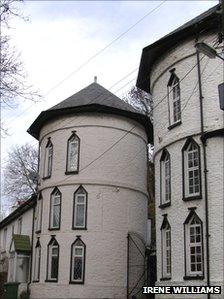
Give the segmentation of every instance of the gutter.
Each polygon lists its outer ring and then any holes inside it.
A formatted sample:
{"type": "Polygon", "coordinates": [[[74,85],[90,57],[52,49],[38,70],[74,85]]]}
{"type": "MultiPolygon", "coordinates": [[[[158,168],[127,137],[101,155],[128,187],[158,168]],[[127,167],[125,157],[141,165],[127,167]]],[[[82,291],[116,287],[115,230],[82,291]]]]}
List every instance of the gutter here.
{"type": "MultiPolygon", "coordinates": [[[[206,241],[206,263],[207,281],[207,285],[209,288],[210,284],[210,260],[209,241],[209,221],[208,200],[208,185],[207,180],[208,182],[207,175],[208,172],[207,167],[207,163],[206,146],[207,146],[206,142],[202,142],[204,171],[204,186],[205,206],[205,217],[206,233],[205,237],[206,241]]],[[[202,91],[201,73],[200,62],[199,52],[197,49],[196,54],[197,60],[198,80],[199,90],[200,110],[201,131],[201,138],[202,140],[204,135],[205,137],[204,129],[204,125],[203,104],[203,99],[204,99],[202,91]]],[[[210,294],[208,293],[206,298],[210,299],[210,294]]]]}

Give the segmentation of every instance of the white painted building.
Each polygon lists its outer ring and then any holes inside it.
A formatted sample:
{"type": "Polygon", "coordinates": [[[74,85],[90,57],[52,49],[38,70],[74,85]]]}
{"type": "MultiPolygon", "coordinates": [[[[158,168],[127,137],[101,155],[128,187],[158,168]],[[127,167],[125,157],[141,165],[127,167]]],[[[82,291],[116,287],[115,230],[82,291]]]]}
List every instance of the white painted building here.
{"type": "MultiPolygon", "coordinates": [[[[147,238],[148,199],[147,182],[147,144],[152,141],[152,126],[148,117],[140,113],[131,106],[121,100],[98,84],[93,83],[76,94],[48,110],[41,113],[28,130],[30,134],[39,140],[39,179],[37,200],[34,201],[35,211],[28,209],[26,216],[30,222],[25,224],[28,231],[21,232],[28,235],[32,246],[32,253],[29,260],[30,266],[30,273],[27,277],[27,283],[31,299],[68,298],[125,298],[127,293],[127,284],[133,288],[133,274],[136,281],[144,273],[145,265],[138,265],[132,274],[132,282],[129,281],[127,264],[128,256],[128,234],[139,237],[145,245],[147,238]]],[[[5,242],[4,230],[10,231],[13,224],[11,217],[5,224],[0,223],[2,227],[1,238],[4,244],[1,250],[8,247],[8,257],[13,252],[17,252],[16,237],[13,243],[9,234],[5,242]]],[[[18,277],[8,274],[9,280],[21,282],[18,277]]],[[[19,233],[19,239],[25,241],[29,240],[19,233]]],[[[138,263],[139,257],[132,256],[138,263]]],[[[147,277],[145,272],[140,281],[147,277]]],[[[144,255],[146,248],[140,248],[144,255]]],[[[13,265],[15,270],[16,261],[13,265]]]]}
{"type": "MultiPolygon", "coordinates": [[[[218,53],[222,53],[223,45],[219,32],[221,23],[218,11],[220,7],[216,6],[149,46],[143,49],[137,84],[138,87],[152,94],[154,101],[154,152],[156,191],[156,235],[157,257],[157,286],[191,286],[218,285],[224,287],[224,253],[223,249],[224,239],[223,225],[224,217],[223,205],[224,193],[224,113],[220,108],[218,86],[223,82],[224,63],[219,58],[211,59],[201,54],[197,54],[195,46],[196,42],[205,42],[215,47],[218,53]]],[[[178,295],[178,298],[207,298],[207,295],[186,295],[178,295]]],[[[177,298],[177,295],[157,295],[157,298],[177,298]]],[[[213,295],[209,298],[223,298],[223,293],[219,295],[213,295]]]]}

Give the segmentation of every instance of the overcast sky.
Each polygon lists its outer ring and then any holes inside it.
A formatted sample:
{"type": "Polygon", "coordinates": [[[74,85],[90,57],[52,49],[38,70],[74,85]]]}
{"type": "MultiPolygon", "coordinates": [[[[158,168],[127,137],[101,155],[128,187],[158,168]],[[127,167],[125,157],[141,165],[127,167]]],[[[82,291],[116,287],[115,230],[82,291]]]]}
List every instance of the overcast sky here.
{"type": "Polygon", "coordinates": [[[7,158],[7,153],[13,144],[21,144],[28,142],[35,146],[35,139],[25,132],[41,111],[49,108],[93,82],[94,75],[98,76],[98,83],[117,95],[121,98],[127,91],[131,85],[135,84],[142,48],[150,44],[189,20],[217,4],[219,1],[26,1],[22,4],[19,4],[19,8],[25,16],[29,16],[30,21],[26,22],[19,19],[12,19],[10,33],[13,43],[21,54],[21,58],[27,73],[27,81],[44,96],[37,105],[27,101],[21,102],[19,107],[13,110],[1,110],[2,120],[10,135],[2,139],[1,146],[2,171],[4,169],[7,158]],[[129,29],[131,28],[128,32],[101,52],[106,46],[129,29]],[[99,52],[100,52],[94,59],[88,60],[99,52]],[[128,74],[127,78],[123,79],[128,74]],[[117,82],[115,86],[111,88],[117,82]]]}

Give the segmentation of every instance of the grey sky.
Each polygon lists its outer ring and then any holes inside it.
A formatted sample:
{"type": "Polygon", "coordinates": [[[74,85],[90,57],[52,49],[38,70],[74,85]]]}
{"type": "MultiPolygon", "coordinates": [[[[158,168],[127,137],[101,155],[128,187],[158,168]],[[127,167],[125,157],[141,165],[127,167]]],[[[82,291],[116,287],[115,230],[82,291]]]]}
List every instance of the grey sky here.
{"type": "MultiPolygon", "coordinates": [[[[54,86],[75,70],[90,57],[99,51],[163,1],[156,1],[26,1],[18,6],[24,14],[30,17],[29,23],[14,19],[11,23],[13,28],[10,33],[14,44],[20,52],[28,75],[27,80],[44,95],[54,86]]],[[[41,111],[52,106],[93,82],[94,75],[98,75],[98,82],[106,88],[110,88],[113,84],[138,67],[141,55],[142,48],[148,45],[204,11],[218,3],[218,1],[166,1],[165,3],[107,49],[51,92],[39,103],[35,105],[29,102],[22,102],[16,110],[2,110],[2,118],[9,131],[10,135],[2,140],[2,171],[7,160],[7,151],[14,144],[21,144],[28,141],[35,146],[35,140],[25,132],[41,111]]],[[[135,82],[137,74],[137,70],[110,90],[121,97],[135,82]]]]}

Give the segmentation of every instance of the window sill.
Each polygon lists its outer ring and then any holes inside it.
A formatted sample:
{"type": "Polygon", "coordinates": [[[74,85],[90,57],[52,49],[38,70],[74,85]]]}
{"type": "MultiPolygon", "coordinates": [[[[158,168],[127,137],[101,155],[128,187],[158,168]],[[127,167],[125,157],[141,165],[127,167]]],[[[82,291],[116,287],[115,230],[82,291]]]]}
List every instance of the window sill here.
{"type": "Polygon", "coordinates": [[[177,122],[173,124],[168,127],[168,130],[170,130],[176,127],[177,126],[181,125],[182,123],[181,119],[180,121],[177,122]]]}
{"type": "Polygon", "coordinates": [[[204,275],[197,275],[195,276],[184,276],[183,279],[186,280],[203,280],[204,279],[204,275]]]}
{"type": "Polygon", "coordinates": [[[33,280],[32,283],[39,283],[39,280],[33,280]]]}
{"type": "Polygon", "coordinates": [[[188,201],[202,199],[202,196],[201,195],[197,195],[195,196],[183,197],[182,200],[184,201],[188,201]]]}
{"type": "Polygon", "coordinates": [[[52,176],[47,176],[45,177],[41,178],[44,180],[51,178],[50,177],[52,176]]]}
{"type": "Polygon", "coordinates": [[[45,282],[56,283],[58,282],[58,278],[57,280],[52,280],[46,279],[45,282]]]}
{"type": "Polygon", "coordinates": [[[159,208],[161,208],[162,209],[167,207],[171,205],[171,202],[166,202],[168,203],[164,203],[160,205],[159,204],[159,208]]]}
{"type": "Polygon", "coordinates": [[[161,280],[159,281],[167,281],[171,280],[171,277],[164,277],[159,279],[161,280]]]}
{"type": "Polygon", "coordinates": [[[49,231],[53,231],[60,230],[60,227],[56,228],[48,228],[49,231]]]}
{"type": "Polygon", "coordinates": [[[87,227],[72,227],[72,230],[87,230],[87,227]]]}
{"type": "Polygon", "coordinates": [[[69,284],[84,284],[84,281],[78,281],[80,282],[76,281],[78,282],[73,281],[69,281],[69,284]]]}
{"type": "Polygon", "coordinates": [[[66,170],[65,175],[78,174],[78,171],[67,171],[66,170]]]}
{"type": "Polygon", "coordinates": [[[37,234],[41,233],[41,230],[38,230],[34,232],[37,234]]]}

